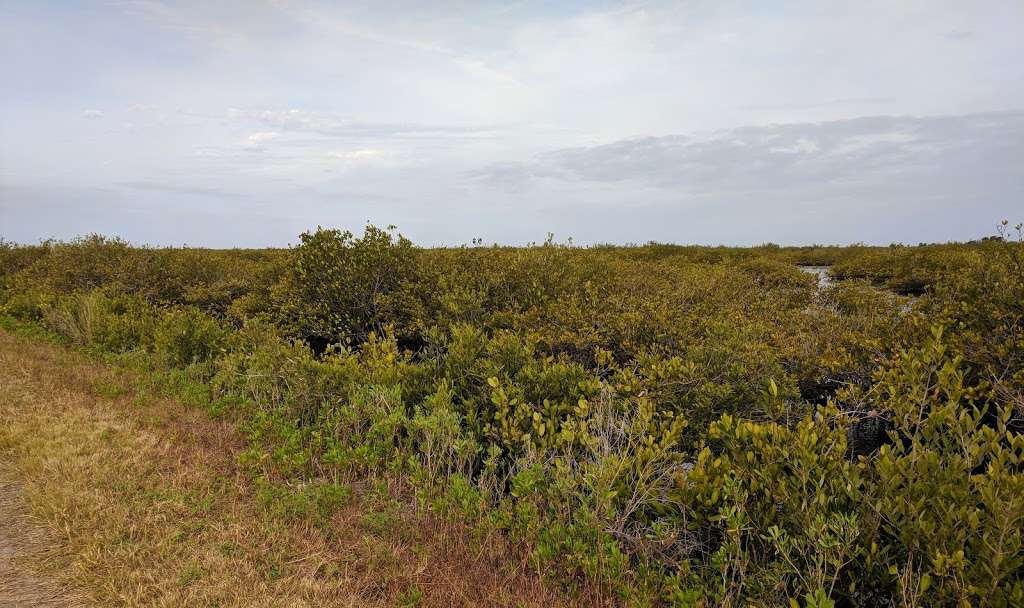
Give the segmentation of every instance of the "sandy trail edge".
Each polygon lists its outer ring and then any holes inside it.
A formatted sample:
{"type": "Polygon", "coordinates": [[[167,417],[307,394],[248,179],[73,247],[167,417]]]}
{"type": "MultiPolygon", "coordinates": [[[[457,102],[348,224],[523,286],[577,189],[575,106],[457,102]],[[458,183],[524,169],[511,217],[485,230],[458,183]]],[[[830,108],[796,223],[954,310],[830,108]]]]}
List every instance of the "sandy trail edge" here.
{"type": "Polygon", "coordinates": [[[83,606],[82,602],[73,594],[55,582],[31,573],[20,565],[22,560],[50,546],[45,531],[29,517],[20,496],[20,486],[10,480],[0,466],[0,607],[31,607],[50,608],[83,606]]]}

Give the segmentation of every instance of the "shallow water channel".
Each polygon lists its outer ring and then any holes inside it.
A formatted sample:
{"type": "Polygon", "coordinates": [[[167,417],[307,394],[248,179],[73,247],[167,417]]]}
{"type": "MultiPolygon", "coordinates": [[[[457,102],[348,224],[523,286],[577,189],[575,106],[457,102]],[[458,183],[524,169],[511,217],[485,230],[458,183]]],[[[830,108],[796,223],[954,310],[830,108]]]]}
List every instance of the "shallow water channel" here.
{"type": "Polygon", "coordinates": [[[828,273],[828,266],[798,266],[802,271],[817,275],[818,281],[818,288],[824,288],[830,285],[832,281],[828,273]]]}

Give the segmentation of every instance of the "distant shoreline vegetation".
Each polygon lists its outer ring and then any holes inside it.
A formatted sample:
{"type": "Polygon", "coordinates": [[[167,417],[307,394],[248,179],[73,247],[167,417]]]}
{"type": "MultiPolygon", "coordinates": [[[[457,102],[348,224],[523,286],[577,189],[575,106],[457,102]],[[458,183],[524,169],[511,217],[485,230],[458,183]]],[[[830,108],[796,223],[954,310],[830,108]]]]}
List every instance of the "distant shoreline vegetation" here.
{"type": "Polygon", "coordinates": [[[362,234],[318,228],[290,249],[140,248],[102,235],[23,246],[0,241],[0,315],[49,330],[64,342],[107,359],[160,373],[187,389],[189,402],[237,421],[249,440],[241,459],[266,491],[327,509],[336,484],[386,472],[406,478],[427,506],[447,515],[488,525],[528,548],[532,566],[573,593],[586,586],[623,605],[736,606],[1024,606],[1024,242],[1004,222],[995,238],[960,244],[908,246],[711,247],[664,245],[575,247],[548,241],[529,247],[419,248],[394,230],[367,226],[362,234]],[[828,266],[826,284],[799,266],[828,266]]]}

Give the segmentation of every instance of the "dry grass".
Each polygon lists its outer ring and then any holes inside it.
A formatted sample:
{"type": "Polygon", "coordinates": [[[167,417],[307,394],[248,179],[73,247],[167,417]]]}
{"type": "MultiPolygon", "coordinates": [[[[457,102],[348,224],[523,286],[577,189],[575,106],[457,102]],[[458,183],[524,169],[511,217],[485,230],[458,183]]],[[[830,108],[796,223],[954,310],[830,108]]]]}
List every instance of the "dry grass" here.
{"type": "Polygon", "coordinates": [[[21,498],[21,489],[19,485],[10,481],[12,476],[10,471],[0,467],[0,607],[50,608],[82,606],[82,598],[53,580],[34,574],[29,566],[41,557],[51,546],[54,540],[47,536],[44,529],[37,525],[28,512],[21,498]]]}
{"type": "Polygon", "coordinates": [[[476,540],[464,527],[420,511],[391,483],[380,497],[361,494],[335,512],[328,525],[281,519],[259,505],[248,477],[237,467],[235,457],[243,445],[231,425],[170,400],[148,397],[130,373],[94,363],[67,349],[34,343],[0,331],[0,463],[19,488],[18,499],[49,539],[21,561],[36,575],[75,589],[91,604],[129,606],[547,606],[567,604],[522,567],[522,554],[497,537],[476,540]]]}

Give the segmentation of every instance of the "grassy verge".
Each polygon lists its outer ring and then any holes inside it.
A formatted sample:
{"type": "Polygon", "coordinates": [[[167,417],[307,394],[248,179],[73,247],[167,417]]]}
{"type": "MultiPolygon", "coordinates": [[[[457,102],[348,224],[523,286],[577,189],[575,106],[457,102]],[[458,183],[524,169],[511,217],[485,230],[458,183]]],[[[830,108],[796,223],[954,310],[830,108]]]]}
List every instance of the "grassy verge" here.
{"type": "Polygon", "coordinates": [[[98,605],[147,606],[436,606],[469,605],[545,606],[565,604],[521,565],[504,541],[418,508],[399,479],[371,479],[340,488],[321,511],[288,509],[287,498],[253,482],[236,461],[245,444],[231,423],[157,394],[151,379],[132,371],[98,363],[43,339],[34,328],[6,321],[0,334],[0,459],[21,489],[20,495],[31,515],[51,532],[52,546],[30,564],[36,571],[76,588],[98,605]]]}

